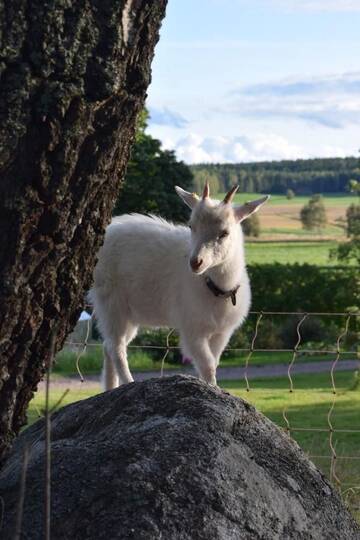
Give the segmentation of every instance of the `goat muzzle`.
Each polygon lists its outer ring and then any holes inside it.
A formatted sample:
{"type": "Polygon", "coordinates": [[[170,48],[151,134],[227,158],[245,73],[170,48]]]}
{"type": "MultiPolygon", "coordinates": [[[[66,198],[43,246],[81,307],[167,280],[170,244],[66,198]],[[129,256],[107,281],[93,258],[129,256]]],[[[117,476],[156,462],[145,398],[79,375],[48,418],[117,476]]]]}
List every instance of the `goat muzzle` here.
{"type": "Polygon", "coordinates": [[[199,270],[203,263],[203,260],[198,258],[199,257],[195,257],[190,259],[190,263],[191,269],[195,272],[197,272],[199,270]]]}

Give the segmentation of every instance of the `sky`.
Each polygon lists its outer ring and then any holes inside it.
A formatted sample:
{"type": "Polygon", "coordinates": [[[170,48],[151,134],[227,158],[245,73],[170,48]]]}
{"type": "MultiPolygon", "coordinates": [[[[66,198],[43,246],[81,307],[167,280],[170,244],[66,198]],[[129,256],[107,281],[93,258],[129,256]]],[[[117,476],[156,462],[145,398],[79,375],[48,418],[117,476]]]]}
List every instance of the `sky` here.
{"type": "Polygon", "coordinates": [[[163,148],[175,150],[177,157],[188,163],[211,162],[246,162],[270,160],[359,155],[360,139],[360,0],[169,0],[166,17],[163,23],[152,67],[152,81],[148,93],[147,106],[150,112],[149,133],[162,141],[163,148]]]}

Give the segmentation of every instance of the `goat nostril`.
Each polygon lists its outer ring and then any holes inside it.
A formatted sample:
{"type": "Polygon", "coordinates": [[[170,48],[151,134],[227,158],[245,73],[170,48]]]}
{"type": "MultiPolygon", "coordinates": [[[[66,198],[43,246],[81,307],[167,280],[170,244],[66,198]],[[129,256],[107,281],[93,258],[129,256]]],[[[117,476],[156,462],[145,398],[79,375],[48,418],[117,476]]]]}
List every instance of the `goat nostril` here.
{"type": "Polygon", "coordinates": [[[203,262],[203,260],[201,259],[195,258],[197,259],[191,259],[190,264],[193,270],[198,270],[201,266],[203,262]]]}

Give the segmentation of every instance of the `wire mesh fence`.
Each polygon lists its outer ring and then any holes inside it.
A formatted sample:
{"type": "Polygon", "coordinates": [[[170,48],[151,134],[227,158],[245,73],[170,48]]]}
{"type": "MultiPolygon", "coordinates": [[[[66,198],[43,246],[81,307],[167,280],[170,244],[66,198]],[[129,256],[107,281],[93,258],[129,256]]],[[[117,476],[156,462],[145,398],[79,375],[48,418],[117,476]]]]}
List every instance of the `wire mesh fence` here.
{"type": "MultiPolygon", "coordinates": [[[[343,393],[343,388],[337,387],[337,373],[341,372],[346,358],[353,362],[346,362],[346,369],[351,369],[356,372],[358,365],[358,351],[356,346],[344,349],[344,344],[352,321],[360,322],[360,312],[350,312],[329,313],[321,312],[304,312],[252,311],[249,316],[255,318],[251,339],[247,347],[227,347],[224,352],[235,356],[242,355],[239,365],[242,369],[238,378],[244,382],[245,397],[256,404],[256,394],[259,390],[259,384],[253,385],[253,379],[250,375],[254,355],[260,352],[263,356],[289,353],[289,359],[286,365],[287,389],[290,399],[281,411],[282,424],[278,422],[288,435],[299,440],[299,434],[313,437],[317,434],[327,438],[327,445],[312,444],[307,450],[308,457],[314,461],[328,476],[331,482],[338,487],[348,501],[352,502],[355,511],[359,511],[360,487],[360,452],[351,452],[345,449],[338,450],[339,437],[348,436],[356,438],[357,444],[350,446],[360,448],[360,415],[357,425],[339,425],[339,421],[334,421],[339,393],[343,393]],[[296,369],[305,356],[317,357],[327,355],[321,371],[328,373],[328,389],[326,419],[326,425],[320,423],[314,426],[315,416],[310,425],[300,425],[296,420],[296,413],[291,404],[291,395],[297,394],[296,369]],[[257,346],[264,321],[270,317],[296,317],[296,339],[292,347],[269,347],[257,346]],[[321,346],[303,343],[302,329],[305,323],[314,318],[329,318],[338,320],[338,334],[333,345],[321,346]],[[351,463],[347,473],[345,465],[351,463]]],[[[162,355],[158,376],[162,377],[166,374],[164,363],[170,351],[179,350],[179,345],[170,345],[170,339],[175,331],[171,329],[166,335],[165,340],[155,345],[130,345],[129,350],[154,351],[161,351],[162,355]]],[[[67,341],[67,345],[78,349],[76,365],[80,378],[85,380],[81,368],[81,357],[87,349],[99,345],[89,341],[90,325],[89,321],[85,338],[82,342],[67,341]]],[[[309,388],[305,390],[309,395],[317,392],[317,388],[311,388],[311,379],[309,379],[309,388]]],[[[269,366],[266,376],[271,378],[271,366],[269,366]]],[[[274,389],[274,395],[279,391],[274,389]]],[[[358,404],[354,402],[355,409],[358,404]]],[[[305,388],[301,388],[302,394],[305,388]]]]}
{"type": "MultiPolygon", "coordinates": [[[[352,347],[344,347],[351,325],[358,332],[360,317],[360,312],[342,312],[336,313],[314,312],[300,312],[254,311],[249,314],[254,320],[248,346],[242,347],[227,347],[224,353],[242,357],[238,362],[240,370],[237,382],[242,381],[242,391],[237,393],[257,405],[257,397],[261,392],[261,384],[254,377],[252,361],[256,353],[261,353],[265,359],[270,354],[275,356],[280,354],[283,362],[284,354],[288,355],[285,372],[286,386],[276,384],[271,388],[274,364],[267,365],[266,375],[268,379],[266,386],[268,393],[288,395],[277,414],[273,414],[273,418],[287,434],[299,442],[307,454],[328,477],[333,484],[339,489],[348,505],[356,512],[360,512],[360,415],[357,422],[353,424],[353,415],[343,414],[345,390],[342,383],[338,385],[337,376],[346,368],[354,373],[354,390],[358,388],[357,370],[359,366],[357,349],[352,339],[352,347]],[[292,347],[268,347],[258,346],[261,333],[269,330],[263,323],[271,317],[286,318],[293,317],[296,322],[294,343],[292,347]],[[326,389],[322,388],[321,419],[317,415],[317,405],[312,405],[312,399],[320,391],[308,378],[298,389],[297,382],[299,364],[306,356],[315,358],[319,355],[327,357],[322,362],[321,373],[327,376],[326,389]],[[337,319],[337,336],[332,344],[304,343],[302,330],[305,324],[315,318],[337,319]],[[293,401],[299,393],[307,396],[308,419],[303,426],[296,418],[304,418],[300,413],[302,405],[293,401]],[[350,445],[341,443],[340,439],[346,437],[352,440],[350,445]]],[[[179,344],[169,344],[175,330],[171,329],[166,334],[164,340],[155,345],[137,344],[128,346],[130,350],[155,351],[161,352],[160,368],[156,374],[161,377],[166,375],[165,361],[171,351],[180,350],[179,344]]],[[[81,369],[81,358],[87,350],[100,345],[90,340],[90,318],[83,341],[67,341],[66,345],[77,350],[76,367],[81,381],[85,380],[86,374],[81,369]]],[[[231,390],[235,385],[231,381],[224,386],[231,390]]],[[[304,368],[304,373],[311,373],[311,369],[304,368]]],[[[346,411],[352,405],[346,401],[346,411]]],[[[354,402],[354,412],[360,403],[354,402]]],[[[227,376],[223,372],[222,379],[227,376]]]]}
{"type": "MultiPolygon", "coordinates": [[[[238,362],[242,370],[238,377],[242,383],[242,390],[237,395],[244,397],[256,405],[261,404],[258,400],[264,386],[275,395],[287,393],[288,399],[278,408],[277,415],[272,417],[288,435],[298,441],[308,455],[339,490],[345,502],[359,520],[360,513],[360,416],[353,422],[354,415],[347,416],[341,413],[337,419],[336,410],[344,406],[344,395],[348,394],[339,378],[345,366],[356,373],[359,366],[357,348],[344,346],[352,323],[357,321],[352,330],[358,332],[360,312],[327,313],[271,312],[250,312],[253,321],[247,347],[227,347],[224,352],[243,357],[238,362]],[[323,401],[323,423],[320,422],[315,410],[316,404],[312,398],[319,392],[319,388],[308,379],[299,383],[297,370],[298,364],[304,355],[325,355],[332,360],[324,360],[322,373],[327,375],[326,390],[323,401]],[[270,317],[296,317],[295,337],[293,347],[267,347],[259,346],[261,334],[268,331],[268,327],[263,323],[270,317]],[[313,317],[338,318],[342,323],[337,325],[338,331],[333,344],[320,345],[304,343],[303,331],[305,322],[313,317]],[[255,353],[261,353],[265,358],[271,354],[288,354],[288,359],[281,385],[274,370],[275,364],[271,363],[266,374],[268,383],[264,384],[264,378],[259,381],[250,376],[255,353]],[[305,394],[311,397],[306,405],[293,402],[297,394],[305,394]],[[339,437],[350,437],[353,443],[340,448],[339,437]],[[300,413],[302,407],[309,407],[310,403],[311,410],[306,422],[300,413]]],[[[45,417],[45,429],[46,464],[44,493],[44,524],[45,538],[50,540],[51,462],[51,414],[62,404],[69,392],[68,387],[54,403],[50,403],[50,392],[51,378],[49,369],[45,385],[45,402],[44,409],[37,412],[45,417]]],[[[156,374],[161,377],[166,375],[165,368],[165,361],[171,351],[179,350],[179,346],[170,344],[175,332],[172,328],[163,337],[163,341],[155,345],[138,344],[128,347],[133,350],[161,351],[160,368],[156,374]]],[[[81,368],[81,361],[88,348],[100,346],[90,339],[91,318],[86,325],[86,331],[83,339],[78,341],[67,341],[66,345],[76,349],[75,366],[82,383],[87,379],[81,368]]],[[[20,538],[21,531],[27,468],[31,449],[25,447],[21,472],[19,499],[17,508],[15,538],[20,538]]],[[[360,413],[360,400],[348,400],[347,411],[360,413]]],[[[237,394],[238,381],[231,380],[221,384],[237,394]]],[[[360,377],[354,377],[353,390],[360,390],[360,377]]],[[[0,499],[0,530],[4,511],[3,502],[0,499]]]]}

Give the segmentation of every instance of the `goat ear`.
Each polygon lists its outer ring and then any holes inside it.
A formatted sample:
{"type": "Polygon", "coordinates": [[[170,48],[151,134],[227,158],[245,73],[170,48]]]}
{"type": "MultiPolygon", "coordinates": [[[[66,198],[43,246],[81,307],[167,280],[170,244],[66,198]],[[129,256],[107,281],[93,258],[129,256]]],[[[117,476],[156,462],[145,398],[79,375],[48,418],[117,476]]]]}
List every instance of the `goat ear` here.
{"type": "Polygon", "coordinates": [[[241,222],[259,209],[270,197],[269,195],[266,196],[256,200],[247,202],[243,205],[238,207],[233,208],[237,221],[241,222]]]}
{"type": "Polygon", "coordinates": [[[209,182],[207,180],[206,182],[203,191],[202,199],[204,200],[208,198],[209,198],[210,192],[209,182]]]}
{"type": "Polygon", "coordinates": [[[175,186],[176,193],[178,194],[180,198],[184,201],[186,205],[188,205],[192,210],[199,200],[199,196],[194,193],[191,193],[184,190],[178,186],[175,186]]]}

